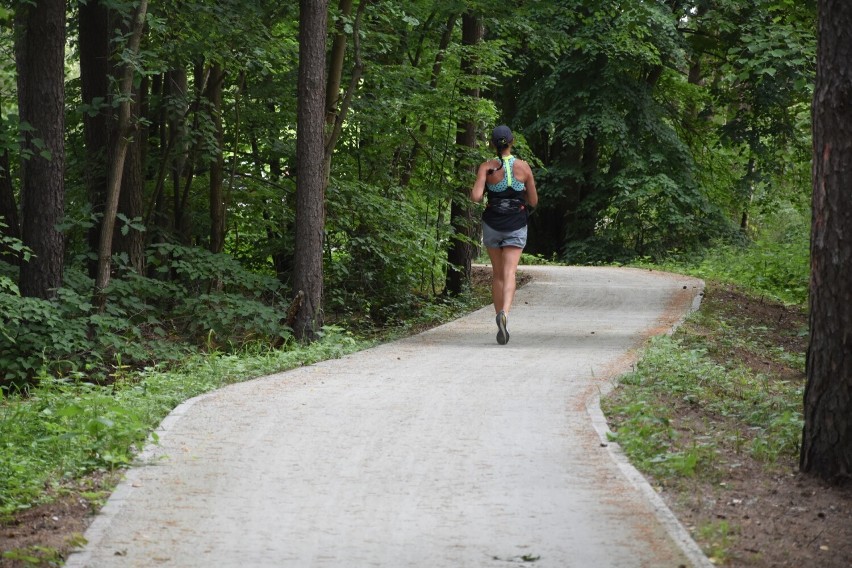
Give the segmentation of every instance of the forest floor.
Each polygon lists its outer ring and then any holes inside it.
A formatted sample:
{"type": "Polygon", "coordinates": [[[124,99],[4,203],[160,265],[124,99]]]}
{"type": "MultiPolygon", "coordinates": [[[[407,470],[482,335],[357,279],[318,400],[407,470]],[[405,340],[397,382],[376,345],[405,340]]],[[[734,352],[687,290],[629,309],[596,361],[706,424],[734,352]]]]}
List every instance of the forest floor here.
{"type": "MultiPolygon", "coordinates": [[[[732,464],[720,477],[703,478],[700,474],[691,479],[677,481],[648,479],[652,484],[666,486],[661,494],[670,508],[704,551],[720,565],[756,567],[807,567],[836,568],[852,566],[852,483],[839,488],[798,472],[798,456],[785,456],[772,463],[761,461],[745,452],[739,452],[734,444],[718,444],[715,458],[719,463],[732,464]]],[[[714,343],[708,354],[721,365],[734,361],[743,364],[769,381],[784,381],[804,386],[806,377],[802,369],[770,361],[766,354],[771,348],[782,347],[789,354],[804,354],[807,349],[807,315],[804,310],[749,295],[732,286],[708,282],[701,309],[715,312],[714,321],[734,322],[737,330],[759,329],[763,339],[752,347],[732,346],[713,340],[717,331],[689,320],[677,333],[696,347],[714,343]]],[[[680,432],[703,432],[707,425],[726,418],[684,402],[681,397],[673,394],[663,404],[676,409],[674,422],[680,432]]],[[[748,425],[740,426],[748,436],[748,425]]]]}
{"type": "MultiPolygon", "coordinates": [[[[738,466],[728,470],[725,478],[701,482],[700,477],[678,484],[666,483],[662,494],[671,509],[708,555],[714,557],[719,565],[759,567],[794,567],[817,566],[828,568],[852,566],[852,487],[836,488],[799,473],[797,461],[791,457],[770,465],[731,451],[731,455],[719,457],[738,466]]],[[[0,524],[0,567],[59,566],[70,550],[82,541],[82,536],[96,511],[106,500],[120,473],[100,473],[51,491],[54,500],[20,513],[14,518],[0,524]]],[[[803,353],[807,346],[807,337],[790,331],[807,328],[806,316],[802,311],[747,295],[732,287],[708,284],[702,306],[738,318],[747,317],[752,324],[765,327],[772,343],[794,353],[803,353]]],[[[761,353],[741,350],[733,354],[743,363],[778,380],[805,381],[802,371],[775,365],[769,367],[761,353]]],[[[686,407],[679,411],[678,420],[686,424],[694,420],[697,424],[718,418],[696,413],[694,408],[686,407]]],[[[489,269],[476,269],[475,286],[488,288],[489,269]]],[[[714,332],[688,324],[683,332],[697,335],[714,332]]]]}

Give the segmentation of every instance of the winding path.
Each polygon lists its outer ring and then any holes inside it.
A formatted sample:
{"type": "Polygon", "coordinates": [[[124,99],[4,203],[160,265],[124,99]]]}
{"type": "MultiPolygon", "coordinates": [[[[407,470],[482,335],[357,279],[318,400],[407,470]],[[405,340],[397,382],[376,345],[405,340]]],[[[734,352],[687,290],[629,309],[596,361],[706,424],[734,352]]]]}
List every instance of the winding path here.
{"type": "Polygon", "coordinates": [[[511,342],[498,346],[491,307],[420,335],[334,360],[231,386],[184,403],[161,424],[159,445],[147,447],[85,535],[90,545],[68,558],[68,567],[430,567],[499,567],[517,564],[561,568],[710,566],[706,559],[649,486],[605,438],[606,427],[596,397],[635,361],[636,351],[650,335],[668,332],[697,302],[703,283],[688,277],[635,269],[552,267],[524,267],[534,280],[518,291],[509,323],[511,342]]]}

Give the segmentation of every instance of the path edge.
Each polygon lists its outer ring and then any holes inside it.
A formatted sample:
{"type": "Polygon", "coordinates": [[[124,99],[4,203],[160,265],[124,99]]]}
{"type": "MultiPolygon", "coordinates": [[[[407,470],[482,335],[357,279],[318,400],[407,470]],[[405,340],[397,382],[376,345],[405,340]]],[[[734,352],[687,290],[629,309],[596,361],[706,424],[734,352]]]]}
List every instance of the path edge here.
{"type": "Polygon", "coordinates": [[[72,549],[62,566],[66,568],[89,568],[93,549],[99,546],[108,530],[120,512],[143,472],[144,466],[153,464],[159,459],[169,459],[158,454],[160,449],[159,440],[170,433],[175,423],[181,419],[198,402],[213,395],[217,391],[211,391],[188,399],[177,406],[165,417],[147,440],[142,449],[134,458],[130,466],[125,471],[104,505],[93,515],[92,520],[84,532],[85,542],[82,547],[72,549]]]}
{"type": "MultiPolygon", "coordinates": [[[[614,376],[600,385],[599,390],[586,400],[586,411],[601,441],[601,446],[606,447],[611,457],[625,477],[650,503],[658,520],[670,537],[679,547],[695,568],[711,568],[715,566],[704,553],[687,530],[644,476],[629,460],[620,446],[608,437],[612,432],[600,405],[601,398],[617,387],[620,377],[627,373],[626,369],[623,369],[614,376]]],[[[699,309],[706,283],[702,280],[698,280],[697,290],[689,308],[665,333],[671,336],[688,316],[699,309]]]]}

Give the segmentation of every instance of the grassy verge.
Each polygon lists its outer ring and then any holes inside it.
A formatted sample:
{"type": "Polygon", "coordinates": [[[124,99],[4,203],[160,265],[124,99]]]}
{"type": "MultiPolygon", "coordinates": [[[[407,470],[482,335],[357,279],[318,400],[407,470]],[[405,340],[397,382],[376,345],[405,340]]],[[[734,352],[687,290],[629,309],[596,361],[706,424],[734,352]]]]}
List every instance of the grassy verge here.
{"type": "Polygon", "coordinates": [[[25,396],[10,396],[0,401],[0,518],[7,521],[15,513],[51,498],[58,487],[94,471],[108,471],[128,464],[139,446],[166,415],[181,402],[233,382],[281,371],[348,353],[363,348],[366,344],[336,330],[332,330],[319,341],[311,345],[279,350],[261,350],[235,355],[210,354],[193,358],[176,370],[168,371],[150,370],[121,377],[111,386],[99,386],[71,378],[60,379],[45,377],[25,396]]]}
{"type": "Polygon", "coordinates": [[[719,459],[722,445],[729,447],[737,454],[747,454],[768,464],[775,463],[781,455],[792,456],[797,452],[802,425],[801,412],[802,384],[778,380],[736,363],[722,364],[712,359],[704,347],[692,345],[688,330],[674,338],[665,336],[651,342],[635,372],[622,377],[619,395],[605,401],[604,410],[618,418],[617,440],[638,467],[666,482],[699,475],[713,481],[731,464],[719,459]],[[679,427],[678,419],[699,413],[703,418],[684,430],[679,427]]]}
{"type": "MultiPolygon", "coordinates": [[[[772,566],[773,547],[794,557],[803,550],[794,536],[774,527],[770,533],[766,520],[775,518],[799,498],[794,481],[802,424],[802,400],[807,329],[804,310],[711,278],[700,311],[692,315],[673,336],[658,337],[649,343],[635,371],[621,377],[620,386],[601,402],[617,441],[635,466],[652,480],[713,562],[722,565],[772,566]]],[[[812,527],[805,523],[790,523],[790,532],[807,533],[812,527]]],[[[802,565],[807,565],[811,557],[801,557],[802,565]]]]}

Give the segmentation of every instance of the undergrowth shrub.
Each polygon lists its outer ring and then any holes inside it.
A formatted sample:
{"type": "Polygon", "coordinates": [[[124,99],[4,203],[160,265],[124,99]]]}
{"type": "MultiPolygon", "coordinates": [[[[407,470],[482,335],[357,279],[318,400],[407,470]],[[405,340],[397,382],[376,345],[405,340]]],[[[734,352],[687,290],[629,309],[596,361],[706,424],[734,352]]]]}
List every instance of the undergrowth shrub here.
{"type": "Polygon", "coordinates": [[[754,239],[741,238],[713,244],[703,255],[670,256],[667,260],[654,266],[666,269],[738,284],[758,293],[788,304],[802,305],[807,301],[810,272],[809,259],[809,218],[788,206],[784,207],[779,205],[778,210],[764,221],[764,227],[754,239]]]}
{"type": "Polygon", "coordinates": [[[447,253],[424,244],[435,242],[434,229],[423,225],[417,207],[411,201],[377,194],[375,188],[360,182],[337,181],[329,190],[329,225],[328,245],[331,252],[330,259],[325,268],[325,288],[327,292],[327,309],[351,319],[364,319],[379,325],[395,324],[416,312],[425,292],[431,287],[433,294],[438,294],[443,286],[443,268],[447,253]]]}
{"type": "Polygon", "coordinates": [[[776,241],[761,239],[745,246],[724,245],[717,248],[704,258],[696,268],[703,274],[710,274],[722,280],[740,283],[755,291],[790,304],[803,304],[807,301],[809,278],[809,249],[808,238],[804,235],[798,235],[788,240],[776,241]]]}
{"type": "MultiPolygon", "coordinates": [[[[118,272],[106,290],[107,302],[104,312],[97,312],[91,301],[94,284],[91,278],[73,266],[66,269],[64,284],[52,300],[20,297],[14,285],[0,286],[0,385],[4,389],[24,388],[43,372],[57,376],[80,373],[97,382],[110,381],[118,368],[123,366],[140,367],[156,362],[176,361],[198,348],[237,348],[252,342],[281,344],[291,337],[291,331],[281,322],[287,307],[282,305],[280,284],[275,278],[250,272],[229,256],[171,244],[157,244],[149,249],[149,265],[155,277],[147,277],[122,268],[117,258],[118,272]]],[[[13,274],[15,270],[0,261],[0,275],[13,274]]]]}

